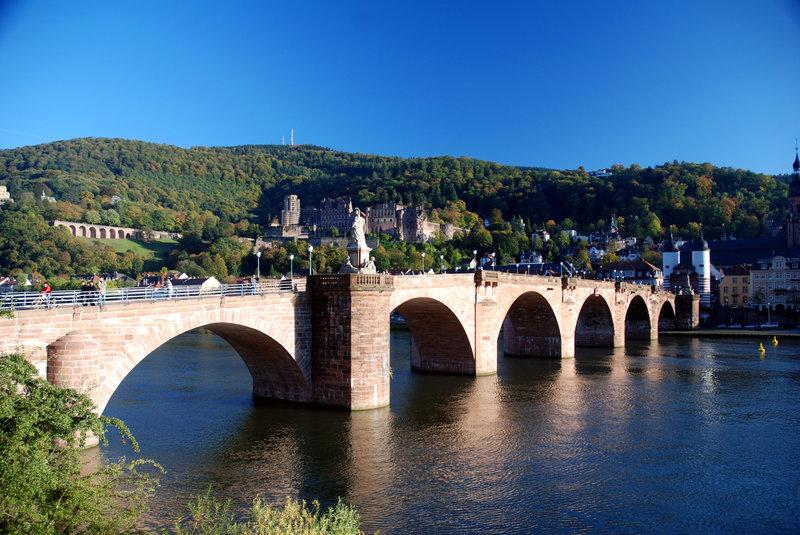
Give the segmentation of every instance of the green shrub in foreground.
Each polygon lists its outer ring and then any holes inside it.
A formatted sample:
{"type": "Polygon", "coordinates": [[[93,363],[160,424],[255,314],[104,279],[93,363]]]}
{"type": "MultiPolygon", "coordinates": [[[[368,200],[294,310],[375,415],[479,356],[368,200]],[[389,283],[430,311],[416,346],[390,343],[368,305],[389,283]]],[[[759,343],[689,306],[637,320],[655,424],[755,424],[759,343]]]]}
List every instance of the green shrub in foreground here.
{"type": "Polygon", "coordinates": [[[178,535],[361,535],[360,516],[357,511],[340,500],[335,507],[331,507],[323,512],[318,501],[313,501],[309,509],[305,501],[299,501],[287,498],[283,508],[273,507],[264,503],[259,497],[255,499],[247,519],[239,521],[232,511],[230,500],[221,500],[213,496],[210,491],[196,499],[188,506],[189,514],[175,522],[174,533],[178,535]]]}
{"type": "Polygon", "coordinates": [[[94,414],[94,405],[88,397],[73,390],[53,385],[41,378],[34,367],[20,355],[0,356],[0,533],[21,534],[52,534],[73,533],[102,534],[134,532],[139,518],[156,486],[156,480],[145,471],[140,471],[142,464],[154,464],[143,461],[108,463],[89,474],[81,474],[83,447],[88,436],[97,436],[104,444],[106,426],[114,426],[138,450],[136,442],[122,422],[94,414]]]}

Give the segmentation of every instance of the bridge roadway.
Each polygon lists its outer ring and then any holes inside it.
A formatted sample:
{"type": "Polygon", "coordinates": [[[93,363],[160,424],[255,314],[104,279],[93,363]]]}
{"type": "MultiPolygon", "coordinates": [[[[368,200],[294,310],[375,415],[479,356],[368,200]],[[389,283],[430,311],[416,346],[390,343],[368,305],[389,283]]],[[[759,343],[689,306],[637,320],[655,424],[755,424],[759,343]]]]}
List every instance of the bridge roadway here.
{"type": "Polygon", "coordinates": [[[301,291],[265,292],[255,295],[198,295],[196,299],[146,299],[107,303],[102,309],[94,305],[16,310],[13,318],[0,319],[0,353],[23,352],[49,381],[88,392],[101,413],[119,384],[134,367],[165,341],[202,326],[221,336],[239,353],[252,375],[254,396],[351,409],[368,409],[388,405],[390,382],[389,341],[390,315],[393,311],[405,316],[412,338],[412,368],[426,372],[475,375],[496,374],[500,333],[505,354],[527,357],[573,358],[576,346],[620,347],[628,339],[655,339],[660,329],[695,329],[699,307],[697,296],[678,296],[643,285],[480,271],[474,274],[394,276],[381,274],[313,275],[301,291]]]}

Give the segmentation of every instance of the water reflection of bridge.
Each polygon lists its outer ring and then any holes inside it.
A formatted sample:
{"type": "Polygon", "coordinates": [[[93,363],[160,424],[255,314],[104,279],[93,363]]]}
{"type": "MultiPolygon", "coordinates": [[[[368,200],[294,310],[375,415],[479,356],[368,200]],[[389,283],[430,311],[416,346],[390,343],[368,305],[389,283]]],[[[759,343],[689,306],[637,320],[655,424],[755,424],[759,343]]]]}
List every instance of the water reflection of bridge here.
{"type": "Polygon", "coordinates": [[[14,318],[0,320],[0,352],[24,352],[51,382],[88,390],[101,411],[121,381],[133,367],[164,342],[192,329],[204,326],[229,342],[249,367],[256,396],[355,409],[375,408],[389,404],[389,319],[392,311],[404,315],[412,337],[411,366],[419,371],[486,376],[497,372],[497,344],[502,329],[505,353],[519,356],[565,358],[574,356],[575,346],[620,347],[629,339],[656,339],[660,328],[691,328],[697,313],[696,296],[677,296],[649,287],[597,281],[552,278],[492,272],[469,274],[395,276],[378,274],[320,275],[310,277],[307,291],[245,295],[223,295],[180,300],[150,300],[110,303],[105,308],[80,306],[17,311],[14,318]]]}

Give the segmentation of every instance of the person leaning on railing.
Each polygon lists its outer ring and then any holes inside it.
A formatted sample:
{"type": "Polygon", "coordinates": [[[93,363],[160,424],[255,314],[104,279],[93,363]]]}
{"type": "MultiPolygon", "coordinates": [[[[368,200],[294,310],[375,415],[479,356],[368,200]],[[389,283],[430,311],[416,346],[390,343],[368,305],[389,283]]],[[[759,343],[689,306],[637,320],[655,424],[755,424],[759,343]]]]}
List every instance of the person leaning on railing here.
{"type": "Polygon", "coordinates": [[[105,306],[107,284],[104,278],[100,277],[97,282],[96,286],[98,293],[98,304],[101,308],[105,306]]]}

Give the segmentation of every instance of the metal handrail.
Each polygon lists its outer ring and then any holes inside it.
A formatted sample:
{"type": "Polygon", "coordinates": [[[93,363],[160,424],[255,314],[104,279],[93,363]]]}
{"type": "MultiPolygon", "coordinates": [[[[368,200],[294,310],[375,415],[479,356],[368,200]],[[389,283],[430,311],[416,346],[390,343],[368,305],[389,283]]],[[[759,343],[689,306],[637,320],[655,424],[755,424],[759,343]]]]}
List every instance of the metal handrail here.
{"type": "Polygon", "coordinates": [[[199,285],[174,285],[171,289],[166,287],[149,287],[108,288],[104,295],[97,291],[66,290],[54,291],[48,294],[34,291],[22,292],[8,292],[0,295],[0,310],[14,310],[92,305],[104,306],[109,304],[169,300],[177,300],[248,296],[293,292],[302,292],[306,290],[306,279],[282,280],[258,283],[226,284],[204,289],[199,285]]]}

